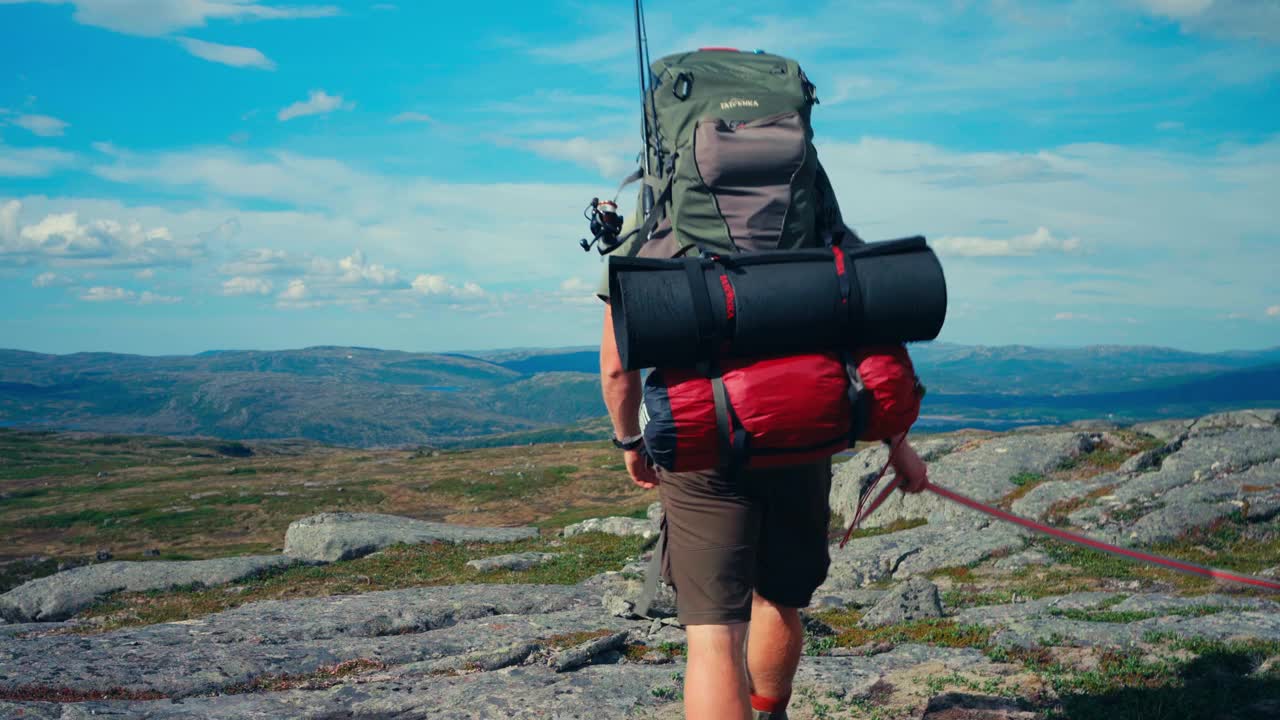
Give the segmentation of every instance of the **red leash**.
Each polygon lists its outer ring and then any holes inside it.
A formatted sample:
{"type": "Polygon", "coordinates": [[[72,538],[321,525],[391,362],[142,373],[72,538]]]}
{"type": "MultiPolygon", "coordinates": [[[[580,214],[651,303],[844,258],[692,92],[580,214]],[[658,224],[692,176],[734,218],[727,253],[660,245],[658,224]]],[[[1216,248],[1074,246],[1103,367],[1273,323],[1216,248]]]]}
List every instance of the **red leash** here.
{"type": "MultiPolygon", "coordinates": [[[[1280,581],[1266,579],[1198,565],[1151,553],[1117,546],[1021,517],[936,485],[926,480],[925,489],[941,497],[969,508],[1024,528],[1092,549],[1110,553],[1130,560],[1163,567],[1172,570],[1222,581],[1239,583],[1274,591],[1280,591],[1280,581]]],[[[893,445],[889,459],[876,478],[861,496],[855,518],[840,544],[840,548],[844,547],[855,528],[876,510],[900,484],[900,479],[896,475],[870,505],[863,510],[863,503],[884,476],[899,446],[893,445]]]]}

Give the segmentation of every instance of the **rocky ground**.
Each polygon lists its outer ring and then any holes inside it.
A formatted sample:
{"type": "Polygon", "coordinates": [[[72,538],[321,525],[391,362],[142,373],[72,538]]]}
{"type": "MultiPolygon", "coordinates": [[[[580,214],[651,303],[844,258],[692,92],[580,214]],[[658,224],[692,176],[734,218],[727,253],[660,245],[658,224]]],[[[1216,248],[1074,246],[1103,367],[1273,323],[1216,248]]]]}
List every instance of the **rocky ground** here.
{"type": "MultiPolygon", "coordinates": [[[[581,523],[557,537],[519,528],[465,528],[376,515],[332,514],[293,523],[282,554],[205,567],[175,562],[104,563],[36,579],[0,597],[0,717],[286,718],[679,718],[684,634],[671,618],[639,619],[630,613],[645,568],[641,551],[652,538],[652,517],[581,523]]],[[[790,714],[791,718],[1033,719],[1280,718],[1280,597],[1133,565],[1118,559],[1030,536],[932,496],[895,496],[833,558],[831,572],[806,618],[808,638],[790,714]]],[[[1041,520],[1204,564],[1260,575],[1280,575],[1280,411],[1250,411],[1128,428],[1097,425],[927,438],[918,443],[936,483],[1041,520]]],[[[831,495],[836,512],[850,517],[860,487],[883,462],[883,450],[873,448],[839,466],[831,495]]],[[[670,614],[671,597],[662,595],[656,612],[670,614]]]]}

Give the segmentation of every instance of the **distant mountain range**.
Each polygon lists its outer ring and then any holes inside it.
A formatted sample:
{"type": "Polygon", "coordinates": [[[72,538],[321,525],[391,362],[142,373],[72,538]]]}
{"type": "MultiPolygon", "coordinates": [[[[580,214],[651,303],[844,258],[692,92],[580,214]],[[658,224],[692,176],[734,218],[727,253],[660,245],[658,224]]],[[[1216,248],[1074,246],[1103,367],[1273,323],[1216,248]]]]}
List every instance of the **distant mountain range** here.
{"type": "MultiPolygon", "coordinates": [[[[216,436],[237,439],[290,437],[351,446],[421,445],[446,446],[581,439],[607,432],[596,372],[598,357],[596,348],[531,349],[469,353],[413,353],[362,348],[317,347],[290,351],[212,351],[193,356],[144,356],[98,353],[52,355],[0,349],[0,426],[39,426],[102,432],[216,436]]],[[[966,346],[936,343],[911,347],[917,371],[929,389],[919,429],[940,431],[964,427],[1001,428],[1102,417],[1125,421],[1199,414],[1238,407],[1280,404],[1280,350],[1199,354],[1164,348],[1107,346],[1072,349],[966,346]]]]}

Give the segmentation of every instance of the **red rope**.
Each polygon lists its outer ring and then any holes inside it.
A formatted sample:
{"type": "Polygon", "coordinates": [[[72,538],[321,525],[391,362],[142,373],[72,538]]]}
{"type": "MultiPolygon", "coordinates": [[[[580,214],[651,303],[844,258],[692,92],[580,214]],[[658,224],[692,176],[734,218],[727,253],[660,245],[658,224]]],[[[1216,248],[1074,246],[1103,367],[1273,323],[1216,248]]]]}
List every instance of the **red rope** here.
{"type": "Polygon", "coordinates": [[[1093,549],[1113,554],[1135,561],[1164,567],[1173,570],[1223,581],[1240,583],[1280,592],[1280,582],[1198,565],[1143,551],[1124,548],[1036,522],[984,504],[929,482],[926,489],[944,498],[999,519],[1065,541],[1093,549]]]}
{"type": "MultiPolygon", "coordinates": [[[[1113,554],[1134,561],[1163,567],[1176,571],[1222,581],[1239,583],[1274,591],[1280,591],[1280,581],[1276,581],[1203,566],[1139,550],[1124,548],[1040,523],[982,503],[960,494],[926,481],[925,489],[950,501],[1024,528],[1092,549],[1113,554]]],[[[860,500],[854,520],[846,532],[838,547],[843,548],[856,528],[879,507],[900,484],[900,480],[896,475],[870,505],[863,510],[863,502],[885,474],[897,449],[896,445],[891,448],[889,460],[860,500]]]]}

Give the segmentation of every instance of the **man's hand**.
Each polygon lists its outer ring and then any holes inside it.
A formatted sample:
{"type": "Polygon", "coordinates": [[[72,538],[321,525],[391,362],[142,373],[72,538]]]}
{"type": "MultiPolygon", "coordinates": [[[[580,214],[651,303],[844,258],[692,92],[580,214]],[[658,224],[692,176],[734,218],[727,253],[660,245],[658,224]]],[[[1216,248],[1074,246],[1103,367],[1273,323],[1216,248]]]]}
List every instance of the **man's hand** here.
{"type": "Polygon", "coordinates": [[[649,463],[647,456],[639,450],[625,451],[625,462],[628,473],[635,484],[646,490],[655,488],[660,482],[654,469],[649,463]]]}
{"type": "Polygon", "coordinates": [[[928,485],[928,479],[927,466],[907,441],[905,435],[899,435],[891,440],[893,449],[892,462],[896,475],[900,482],[900,488],[906,493],[918,493],[924,491],[928,485]]]}

